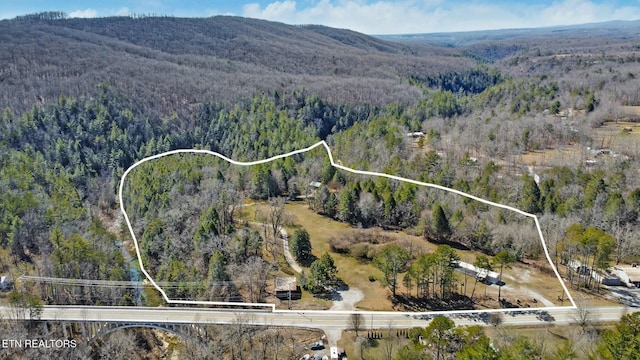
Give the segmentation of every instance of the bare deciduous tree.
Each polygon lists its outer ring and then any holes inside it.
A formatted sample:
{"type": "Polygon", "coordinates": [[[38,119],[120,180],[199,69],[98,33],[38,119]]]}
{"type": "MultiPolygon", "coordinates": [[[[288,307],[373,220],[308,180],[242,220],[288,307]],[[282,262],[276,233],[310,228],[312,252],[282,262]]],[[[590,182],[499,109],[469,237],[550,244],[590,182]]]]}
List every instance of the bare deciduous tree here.
{"type": "Polygon", "coordinates": [[[359,356],[360,360],[364,360],[365,358],[365,352],[366,348],[370,346],[369,340],[367,338],[363,337],[357,337],[356,341],[355,342],[354,350],[359,356]]]}
{"type": "Polygon", "coordinates": [[[575,324],[579,326],[581,330],[581,334],[585,334],[590,326],[594,323],[594,319],[595,315],[589,308],[582,303],[582,301],[578,301],[576,305],[577,305],[573,319],[575,324]]]}
{"type": "Polygon", "coordinates": [[[285,204],[285,199],[281,197],[273,198],[269,199],[267,214],[267,220],[270,227],[272,237],[277,238],[281,229],[286,223],[287,214],[286,214],[284,206],[285,204]]]}
{"type": "Polygon", "coordinates": [[[355,332],[356,337],[358,337],[358,332],[363,329],[365,321],[364,317],[362,314],[354,313],[355,314],[351,314],[349,318],[349,322],[351,327],[355,332]]]}
{"type": "Polygon", "coordinates": [[[256,211],[256,218],[262,222],[265,239],[265,246],[267,251],[270,251],[275,261],[278,254],[278,250],[282,247],[278,245],[278,241],[282,228],[289,223],[289,215],[285,210],[285,199],[281,197],[270,198],[266,209],[262,211],[256,211]]]}
{"type": "Polygon", "coordinates": [[[488,323],[489,321],[489,324],[495,327],[496,327],[502,324],[504,320],[503,317],[502,313],[492,312],[494,313],[490,313],[488,323]]]}
{"type": "Polygon", "coordinates": [[[383,354],[383,359],[388,360],[392,360],[395,351],[397,346],[398,338],[394,337],[390,337],[388,338],[383,340],[381,345],[381,349],[383,354]]]}
{"type": "Polygon", "coordinates": [[[135,341],[136,336],[131,336],[133,331],[127,330],[122,330],[120,331],[116,331],[108,335],[106,339],[101,339],[100,344],[96,349],[96,355],[100,358],[109,358],[113,359],[118,358],[129,358],[134,354],[140,355],[140,352],[135,341]]]}
{"type": "Polygon", "coordinates": [[[626,254],[633,236],[632,227],[630,223],[622,224],[618,221],[615,221],[611,227],[611,232],[615,239],[617,244],[615,254],[616,262],[616,266],[621,262],[624,255],[626,254]]]}
{"type": "Polygon", "coordinates": [[[272,266],[257,256],[250,256],[244,264],[237,264],[232,272],[235,276],[234,282],[237,282],[239,288],[243,289],[246,293],[246,300],[249,302],[256,303],[264,301],[267,282],[272,266]]]}

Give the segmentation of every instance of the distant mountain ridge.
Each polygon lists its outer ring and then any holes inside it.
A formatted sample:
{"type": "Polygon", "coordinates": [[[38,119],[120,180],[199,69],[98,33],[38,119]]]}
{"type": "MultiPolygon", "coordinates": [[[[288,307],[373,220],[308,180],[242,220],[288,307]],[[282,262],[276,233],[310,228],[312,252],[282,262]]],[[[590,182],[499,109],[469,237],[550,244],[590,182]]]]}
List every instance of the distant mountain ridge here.
{"type": "Polygon", "coordinates": [[[564,37],[592,37],[618,39],[627,39],[640,36],[640,20],[629,21],[619,20],[605,22],[535,28],[521,28],[456,32],[428,33],[389,35],[376,35],[376,37],[383,40],[411,44],[427,44],[439,46],[462,47],[481,42],[496,41],[506,41],[520,39],[543,38],[556,38],[560,35],[564,37]]]}
{"type": "Polygon", "coordinates": [[[546,54],[572,54],[634,50],[633,42],[640,33],[640,22],[614,22],[539,29],[519,29],[473,32],[370,37],[354,31],[317,25],[290,25],[262,20],[230,16],[202,18],[150,17],[67,18],[64,13],[52,12],[50,16],[25,16],[15,20],[0,20],[0,110],[9,107],[18,112],[26,111],[35,104],[43,104],[58,98],[62,94],[76,96],[96,96],[98,85],[109,85],[129,101],[132,109],[157,117],[189,114],[205,103],[234,103],[251,99],[257,94],[292,93],[298,91],[317,94],[328,101],[355,104],[364,103],[378,105],[390,102],[411,103],[423,97],[423,90],[410,81],[446,72],[467,71],[481,64],[493,64],[512,57],[546,54]]]}
{"type": "Polygon", "coordinates": [[[337,101],[379,103],[390,101],[412,101],[420,92],[406,81],[410,76],[465,68],[474,65],[475,61],[465,57],[460,50],[394,43],[348,30],[335,29],[317,25],[297,26],[261,20],[228,16],[217,16],[209,18],[140,17],[113,17],[88,19],[66,18],[43,19],[26,17],[19,20],[0,20],[0,45],[5,51],[0,52],[0,106],[26,110],[35,102],[45,102],[58,97],[62,93],[70,95],[95,94],[96,83],[105,83],[120,90],[139,109],[152,109],[155,114],[186,113],[202,102],[232,102],[253,97],[256,93],[304,89],[337,101]]]}
{"type": "Polygon", "coordinates": [[[400,52],[404,46],[347,30],[342,30],[319,26],[296,26],[262,20],[230,16],[216,16],[208,18],[185,18],[163,17],[137,19],[133,21],[127,17],[96,18],[89,21],[85,19],[70,19],[65,21],[65,27],[117,38],[121,40],[171,53],[183,54],[188,53],[201,55],[230,56],[239,57],[233,50],[248,45],[256,46],[260,43],[265,44],[261,48],[272,46],[278,47],[304,44],[311,47],[352,47],[368,50],[372,49],[388,52],[400,52]],[[166,36],[169,32],[174,36],[168,42],[166,36]]]}

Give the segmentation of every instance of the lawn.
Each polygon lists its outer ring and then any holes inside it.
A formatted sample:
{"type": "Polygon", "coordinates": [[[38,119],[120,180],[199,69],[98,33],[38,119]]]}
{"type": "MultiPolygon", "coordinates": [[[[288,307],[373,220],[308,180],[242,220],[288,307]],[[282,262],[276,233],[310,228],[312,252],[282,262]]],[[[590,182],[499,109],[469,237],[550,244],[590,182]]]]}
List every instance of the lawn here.
{"type": "MultiPolygon", "coordinates": [[[[342,231],[350,229],[349,225],[332,220],[311,211],[304,202],[293,202],[286,205],[286,210],[295,217],[293,226],[287,229],[292,234],[298,226],[306,229],[309,234],[314,256],[319,257],[325,252],[329,252],[333,259],[338,270],[338,275],[347,285],[360,289],[364,295],[364,299],[356,304],[360,310],[391,310],[392,308],[387,289],[380,284],[382,273],[372,265],[361,263],[352,257],[331,252],[329,245],[329,238],[337,236],[342,231]],[[372,282],[368,279],[371,274],[377,280],[372,282]]],[[[303,270],[308,271],[308,267],[303,270]]]]}
{"type": "MultiPolygon", "coordinates": [[[[535,261],[529,260],[525,263],[515,263],[504,270],[504,279],[513,279],[509,282],[508,287],[503,288],[502,295],[515,303],[518,298],[534,307],[544,306],[541,297],[560,306],[559,296],[565,298],[561,285],[556,277],[551,271],[551,267],[544,257],[535,261]]],[[[389,297],[389,291],[380,284],[382,273],[371,264],[364,264],[349,256],[331,253],[339,270],[339,275],[348,285],[355,286],[364,292],[365,299],[358,304],[359,308],[365,310],[393,310],[389,297]],[[373,282],[369,282],[369,275],[373,275],[377,280],[373,282]]],[[[310,234],[313,250],[313,254],[318,257],[329,250],[329,239],[342,231],[352,228],[346,224],[334,221],[313,212],[303,203],[289,203],[286,210],[295,215],[295,225],[304,227],[310,234]]],[[[435,251],[437,245],[425,241],[420,237],[408,235],[401,232],[389,232],[384,233],[395,238],[399,241],[411,241],[415,247],[414,253],[431,252],[435,251]]],[[[497,295],[498,289],[496,285],[488,287],[487,294],[491,299],[495,298],[495,305],[490,300],[478,308],[497,308],[497,295]]],[[[462,261],[473,263],[480,252],[457,250],[462,261]]],[[[467,295],[469,295],[474,282],[474,278],[467,278],[467,295]]],[[[476,295],[484,294],[484,285],[478,284],[476,295]]],[[[407,292],[400,282],[398,293],[407,292]]],[[[459,275],[459,281],[463,283],[464,277],[459,275]]],[[[564,305],[569,305],[565,300],[564,305]]]]}
{"type": "MultiPolygon", "coordinates": [[[[287,233],[292,234],[299,228],[305,228],[310,235],[313,256],[319,257],[328,252],[332,256],[338,270],[338,275],[349,287],[360,289],[365,298],[356,304],[357,309],[383,311],[400,310],[393,307],[390,298],[390,291],[382,283],[382,273],[373,264],[361,261],[351,256],[332,252],[329,243],[331,238],[344,236],[345,231],[353,231],[354,227],[317,214],[308,208],[306,202],[287,202],[285,208],[290,217],[290,225],[286,227],[287,233]]],[[[544,256],[537,260],[528,259],[523,262],[512,263],[509,268],[505,268],[503,278],[507,284],[502,290],[502,297],[515,304],[520,300],[520,306],[542,307],[547,305],[570,305],[560,283],[553,273],[550,265],[544,256]],[[566,301],[560,303],[560,297],[566,301]]],[[[427,242],[421,237],[411,235],[398,231],[385,231],[378,229],[367,229],[362,231],[382,232],[387,236],[406,246],[410,245],[414,256],[427,252],[434,252],[438,245],[427,242]]],[[[487,286],[487,299],[479,300],[485,294],[484,284],[478,284],[475,293],[478,309],[493,308],[500,307],[497,301],[498,289],[497,285],[487,286]]],[[[316,298],[303,291],[303,297],[293,306],[298,309],[306,307],[316,309],[331,307],[331,301],[316,298]]],[[[263,204],[259,203],[252,206],[244,207],[239,215],[243,219],[251,222],[255,221],[255,214],[263,208],[263,204]]],[[[473,263],[480,252],[456,250],[462,261],[473,263]]],[[[460,289],[470,296],[475,280],[468,276],[466,283],[466,292],[461,284],[460,289]]],[[[401,274],[397,293],[407,293],[401,281],[403,275],[401,274]]],[[[607,303],[601,298],[591,296],[588,302],[607,303]]],[[[465,277],[458,273],[458,282],[463,283],[465,277]]],[[[309,267],[303,267],[305,274],[309,272],[309,267]]],[[[379,247],[384,245],[370,245],[379,247]]]]}

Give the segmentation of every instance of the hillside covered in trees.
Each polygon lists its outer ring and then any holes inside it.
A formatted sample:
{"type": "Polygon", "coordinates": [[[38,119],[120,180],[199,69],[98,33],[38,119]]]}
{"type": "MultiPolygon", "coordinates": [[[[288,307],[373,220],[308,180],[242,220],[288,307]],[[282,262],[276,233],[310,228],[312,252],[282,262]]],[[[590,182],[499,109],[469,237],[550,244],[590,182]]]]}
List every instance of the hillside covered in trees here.
{"type": "Polygon", "coordinates": [[[257,93],[281,94],[304,88],[328,101],[352,104],[369,103],[379,105],[389,102],[407,102],[420,94],[404,80],[410,75],[460,69],[471,66],[473,62],[456,51],[426,47],[410,47],[380,40],[349,31],[316,26],[294,26],[238,17],[220,16],[204,19],[161,17],[138,18],[118,17],[95,19],[61,19],[49,13],[0,22],[0,42],[6,50],[0,54],[0,108],[10,107],[21,112],[28,109],[35,103],[51,103],[62,93],[74,96],[96,96],[96,83],[102,82],[117,89],[132,109],[153,117],[161,117],[176,113],[185,118],[205,104],[223,102],[228,105],[249,100],[257,93]]]}
{"type": "MultiPolygon", "coordinates": [[[[67,19],[63,14],[46,13],[0,21],[0,196],[0,273],[119,282],[134,280],[139,274],[125,245],[128,234],[122,229],[116,193],[123,171],[142,158],[173,149],[196,148],[212,150],[239,161],[256,160],[328,141],[336,160],[353,168],[383,172],[449,187],[538,215],[553,260],[574,290],[599,291],[592,278],[565,264],[577,261],[604,272],[613,264],[637,262],[640,207],[639,156],[640,50],[632,39],[598,28],[545,34],[543,42],[538,33],[449,43],[392,41],[319,26],[296,26],[232,17],[189,19],[166,17],[67,19]]],[[[265,274],[285,267],[270,237],[243,224],[232,210],[245,199],[268,205],[303,195],[312,212],[355,229],[375,228],[405,232],[429,242],[476,250],[492,257],[505,252],[510,260],[524,262],[544,257],[537,233],[509,214],[468,199],[448,197],[396,181],[361,177],[329,167],[323,155],[297,156],[241,171],[193,158],[173,159],[156,168],[142,168],[131,177],[126,200],[139,220],[136,225],[150,269],[165,283],[185,282],[172,290],[172,296],[209,299],[265,301],[265,288],[246,286],[252,272],[265,274]],[[194,268],[211,287],[191,286],[194,268]],[[189,209],[177,210],[196,194],[204,196],[189,209]],[[310,182],[321,183],[313,195],[308,197],[310,182]]],[[[370,253],[370,245],[337,240],[329,245],[332,253],[346,254],[382,270],[393,299],[399,274],[416,296],[446,297],[456,289],[428,287],[430,268],[449,275],[445,260],[456,258],[447,246],[432,254],[413,254],[398,243],[370,253]],[[405,262],[391,270],[386,259],[397,255],[405,262]]],[[[72,304],[151,304],[153,296],[131,287],[88,287],[49,283],[43,286],[31,283],[29,290],[45,303],[72,304]]],[[[309,248],[298,252],[310,261],[309,248]]],[[[332,264],[328,254],[322,264],[332,264]]]]}

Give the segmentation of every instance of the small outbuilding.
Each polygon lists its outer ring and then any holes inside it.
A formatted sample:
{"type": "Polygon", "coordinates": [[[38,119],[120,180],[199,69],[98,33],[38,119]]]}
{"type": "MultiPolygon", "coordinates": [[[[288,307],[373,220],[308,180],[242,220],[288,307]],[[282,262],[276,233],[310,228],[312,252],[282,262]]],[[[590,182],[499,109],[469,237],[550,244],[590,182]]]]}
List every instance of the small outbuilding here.
{"type": "Polygon", "coordinates": [[[457,261],[457,266],[455,270],[464,274],[474,277],[478,279],[478,281],[485,282],[489,284],[496,284],[501,281],[500,274],[494,271],[491,271],[487,269],[477,267],[471,264],[461,261],[457,261]]]}
{"type": "Polygon", "coordinates": [[[12,282],[10,277],[8,276],[0,276],[0,290],[9,290],[11,286],[12,282]]]}
{"type": "Polygon", "coordinates": [[[407,133],[408,138],[409,137],[416,138],[424,137],[426,135],[422,132],[409,132],[411,133],[407,133]]]}
{"type": "Polygon", "coordinates": [[[320,188],[322,184],[321,182],[315,181],[311,181],[309,184],[310,187],[316,189],[320,188]]]}
{"type": "Polygon", "coordinates": [[[618,286],[622,285],[622,283],[620,277],[614,274],[607,273],[602,276],[600,281],[603,285],[612,286],[618,286]]]}
{"type": "Polygon", "coordinates": [[[617,267],[618,273],[622,279],[623,282],[630,286],[635,286],[636,288],[640,288],[640,268],[636,263],[629,265],[620,265],[617,267]]]}
{"type": "Polygon", "coordinates": [[[301,299],[301,290],[297,283],[297,279],[294,277],[275,277],[275,291],[276,297],[282,300],[295,299],[301,299]]]}

